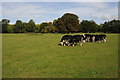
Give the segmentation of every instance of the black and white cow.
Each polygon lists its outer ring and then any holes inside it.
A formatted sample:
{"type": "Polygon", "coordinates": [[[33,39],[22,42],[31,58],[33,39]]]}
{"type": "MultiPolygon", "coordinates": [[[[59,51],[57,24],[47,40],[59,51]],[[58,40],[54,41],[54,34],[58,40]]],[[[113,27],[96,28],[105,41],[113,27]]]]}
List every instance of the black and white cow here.
{"type": "Polygon", "coordinates": [[[61,38],[61,42],[60,40],[62,46],[67,46],[68,45],[69,47],[69,42],[72,36],[70,35],[65,35],[61,38]]]}
{"type": "Polygon", "coordinates": [[[88,42],[92,42],[92,37],[94,37],[90,34],[84,34],[85,38],[86,38],[85,41],[88,42]]]}
{"type": "Polygon", "coordinates": [[[78,42],[79,43],[81,47],[84,41],[85,42],[106,42],[106,35],[104,34],[97,35],[95,34],[84,34],[80,35],[65,35],[61,38],[61,42],[60,40],[62,46],[76,46],[78,42]]]}
{"type": "Polygon", "coordinates": [[[80,43],[81,47],[82,45],[82,43],[85,42],[85,38],[84,35],[64,35],[61,39],[61,45],[64,46],[74,46],[78,44],[76,43],[80,43]]]}
{"type": "Polygon", "coordinates": [[[74,38],[74,44],[77,45],[75,44],[79,43],[81,47],[82,45],[82,43],[85,42],[85,38],[84,35],[75,35],[71,36],[74,38]]]}
{"type": "Polygon", "coordinates": [[[106,35],[104,34],[97,35],[95,34],[96,35],[92,34],[84,34],[86,39],[86,42],[106,42],[106,35]]]}
{"type": "Polygon", "coordinates": [[[96,35],[95,38],[95,42],[106,42],[106,35],[102,34],[98,35],[96,35]]]}

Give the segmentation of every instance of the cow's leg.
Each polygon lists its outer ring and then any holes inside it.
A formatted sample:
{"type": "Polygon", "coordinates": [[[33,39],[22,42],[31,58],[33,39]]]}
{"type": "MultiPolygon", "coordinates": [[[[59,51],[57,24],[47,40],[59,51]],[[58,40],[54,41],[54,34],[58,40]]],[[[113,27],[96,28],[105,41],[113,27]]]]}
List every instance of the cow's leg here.
{"type": "Polygon", "coordinates": [[[99,39],[98,42],[101,42],[99,39]]]}
{"type": "Polygon", "coordinates": [[[66,40],[65,44],[68,46],[70,46],[70,44],[68,40],[66,40]]]}
{"type": "Polygon", "coordinates": [[[81,42],[80,45],[81,46],[84,44],[81,42]]]}
{"type": "Polygon", "coordinates": [[[90,37],[88,37],[88,42],[90,42],[90,37]]]}
{"type": "Polygon", "coordinates": [[[62,40],[61,45],[64,46],[65,46],[65,40],[62,40]]]}
{"type": "Polygon", "coordinates": [[[78,44],[75,42],[74,41],[73,46],[76,46],[78,44]]]}
{"type": "Polygon", "coordinates": [[[74,44],[71,46],[76,46],[74,44]]]}
{"type": "Polygon", "coordinates": [[[89,42],[90,41],[90,37],[87,37],[87,40],[85,41],[89,42]]]}
{"type": "Polygon", "coordinates": [[[63,42],[63,46],[66,46],[65,42],[64,44],[63,42]]]}
{"type": "Polygon", "coordinates": [[[68,46],[72,45],[70,44],[69,42],[68,46]]]}
{"type": "Polygon", "coordinates": [[[80,40],[79,45],[82,46],[83,42],[82,43],[80,40]]]}
{"type": "Polygon", "coordinates": [[[92,42],[95,42],[95,36],[92,37],[92,42]]]}
{"type": "Polygon", "coordinates": [[[86,42],[88,42],[88,36],[86,39],[86,42]]]}
{"type": "Polygon", "coordinates": [[[83,40],[84,43],[87,41],[83,40]]]}
{"type": "Polygon", "coordinates": [[[104,42],[106,42],[106,39],[104,39],[104,42]]]}
{"type": "Polygon", "coordinates": [[[62,47],[63,46],[63,42],[61,42],[62,47]]]}
{"type": "Polygon", "coordinates": [[[63,46],[66,46],[66,40],[63,41],[63,46]]]}

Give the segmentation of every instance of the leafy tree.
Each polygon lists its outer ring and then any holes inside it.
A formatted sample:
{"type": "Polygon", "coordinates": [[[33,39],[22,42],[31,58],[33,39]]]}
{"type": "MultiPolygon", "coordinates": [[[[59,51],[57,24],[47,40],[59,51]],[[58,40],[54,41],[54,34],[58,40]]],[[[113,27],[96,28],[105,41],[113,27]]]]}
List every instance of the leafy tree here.
{"type": "Polygon", "coordinates": [[[120,33],[120,20],[114,20],[106,22],[103,24],[102,30],[103,32],[108,33],[120,33]]]}
{"type": "Polygon", "coordinates": [[[0,33],[2,33],[2,21],[0,21],[0,33]]]}
{"type": "Polygon", "coordinates": [[[47,27],[45,27],[46,34],[47,33],[55,33],[55,31],[56,31],[54,26],[53,26],[52,22],[49,22],[47,27]]]}
{"type": "Polygon", "coordinates": [[[54,20],[53,25],[54,27],[55,25],[55,29],[56,28],[58,32],[63,33],[76,32],[77,32],[79,27],[79,23],[78,16],[74,14],[68,13],[64,14],[61,18],[59,18],[56,20],[54,20]]]}
{"type": "Polygon", "coordinates": [[[29,32],[29,27],[30,25],[28,23],[24,22],[23,25],[24,26],[22,30],[24,32],[29,32]]]}
{"type": "Polygon", "coordinates": [[[97,25],[98,26],[97,29],[98,27],[97,32],[102,32],[102,30],[103,24],[97,25]]]}
{"type": "Polygon", "coordinates": [[[34,20],[32,18],[28,23],[29,26],[27,26],[27,32],[34,32],[35,30],[35,26],[36,28],[34,20]]]}
{"type": "Polygon", "coordinates": [[[2,31],[3,33],[7,33],[8,32],[7,29],[8,23],[11,21],[7,19],[2,19],[2,23],[1,21],[2,27],[2,31]]]}
{"type": "Polygon", "coordinates": [[[13,28],[14,33],[22,33],[24,28],[23,24],[21,20],[17,20],[13,28]]]}
{"type": "Polygon", "coordinates": [[[95,22],[91,20],[92,21],[84,20],[80,23],[79,31],[82,32],[86,33],[91,32],[96,32],[98,28],[97,29],[98,26],[95,22]]]}
{"type": "Polygon", "coordinates": [[[38,33],[39,33],[40,24],[36,24],[35,31],[33,32],[38,33]]]}
{"type": "Polygon", "coordinates": [[[62,18],[58,18],[58,19],[53,21],[53,26],[55,26],[57,32],[62,33],[68,32],[67,31],[66,27],[62,26],[63,25],[61,19],[62,18]]]}
{"type": "Polygon", "coordinates": [[[51,29],[50,33],[54,33],[58,31],[56,30],[55,26],[53,26],[49,28],[51,29]]]}
{"type": "Polygon", "coordinates": [[[9,24],[7,28],[8,33],[13,33],[14,31],[13,30],[13,26],[15,25],[9,24]]]}
{"type": "Polygon", "coordinates": [[[46,22],[42,22],[44,23],[41,23],[39,28],[39,32],[43,32],[41,33],[47,32],[45,31],[45,27],[46,27],[50,24],[46,22]]]}

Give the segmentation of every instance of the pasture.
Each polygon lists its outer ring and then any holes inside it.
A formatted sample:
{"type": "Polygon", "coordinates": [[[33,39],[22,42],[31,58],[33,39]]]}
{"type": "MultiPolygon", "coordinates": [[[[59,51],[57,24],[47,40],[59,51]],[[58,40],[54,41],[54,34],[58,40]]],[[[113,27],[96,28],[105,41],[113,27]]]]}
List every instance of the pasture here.
{"type": "Polygon", "coordinates": [[[3,34],[2,37],[2,67],[3,65],[2,72],[2,77],[5,78],[117,78],[118,74],[118,34],[106,34],[107,36],[107,42],[105,43],[83,43],[83,46],[79,46],[79,45],[72,47],[74,46],[62,46],[58,45],[61,37],[66,34],[49,34],[51,33],[45,34],[38,34],[32,33],[34,34],[3,34]]]}

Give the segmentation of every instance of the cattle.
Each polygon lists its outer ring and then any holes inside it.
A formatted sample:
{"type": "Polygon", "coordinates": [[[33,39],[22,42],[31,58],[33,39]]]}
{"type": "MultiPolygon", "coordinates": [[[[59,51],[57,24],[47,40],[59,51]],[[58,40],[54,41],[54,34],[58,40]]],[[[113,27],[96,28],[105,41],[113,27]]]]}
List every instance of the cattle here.
{"type": "Polygon", "coordinates": [[[88,42],[106,42],[106,35],[104,34],[96,35],[98,34],[93,35],[95,34],[84,34],[86,39],[85,41],[88,42]]]}
{"type": "Polygon", "coordinates": [[[81,47],[84,41],[85,42],[106,42],[106,35],[104,34],[96,35],[98,34],[84,34],[80,35],[65,35],[62,37],[60,42],[62,46],[76,46],[78,42],[79,43],[81,47]]]}
{"type": "Polygon", "coordinates": [[[85,42],[85,38],[84,35],[74,35],[72,36],[74,40],[74,44],[77,45],[77,43],[81,43],[80,44],[82,47],[82,43],[85,42]]]}
{"type": "Polygon", "coordinates": [[[92,42],[92,39],[93,35],[89,34],[84,34],[85,38],[86,38],[85,41],[88,42],[92,42]]]}
{"type": "Polygon", "coordinates": [[[61,42],[60,40],[62,46],[67,46],[68,45],[71,38],[71,35],[65,35],[61,38],[61,42]]]}
{"type": "Polygon", "coordinates": [[[84,35],[64,35],[61,39],[61,45],[64,46],[74,46],[78,44],[76,43],[80,43],[81,47],[82,45],[82,43],[85,42],[85,38],[84,35]]]}
{"type": "Polygon", "coordinates": [[[95,36],[95,41],[98,42],[106,42],[106,35],[102,34],[98,35],[95,36]]]}

